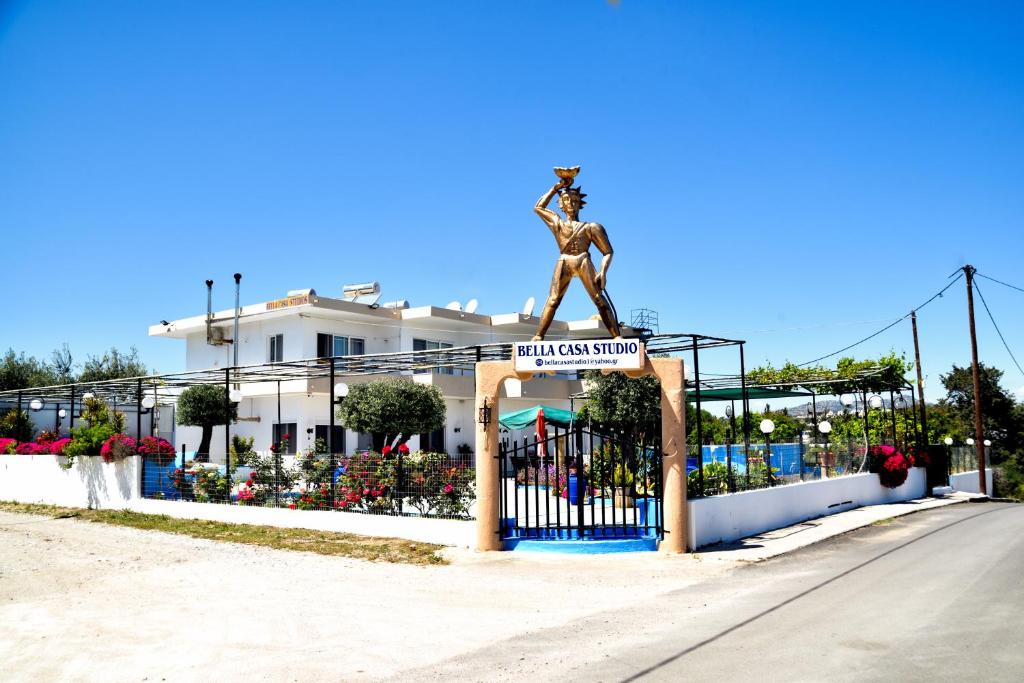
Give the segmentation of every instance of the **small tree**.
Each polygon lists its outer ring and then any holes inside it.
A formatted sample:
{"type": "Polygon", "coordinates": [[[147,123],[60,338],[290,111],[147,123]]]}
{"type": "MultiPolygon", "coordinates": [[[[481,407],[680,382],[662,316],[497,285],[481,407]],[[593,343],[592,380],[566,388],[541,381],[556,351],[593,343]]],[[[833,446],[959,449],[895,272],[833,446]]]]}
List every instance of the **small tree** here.
{"type": "Polygon", "coordinates": [[[630,378],[620,372],[604,374],[597,370],[588,370],[584,376],[589,386],[586,407],[589,417],[599,424],[617,431],[632,439],[643,442],[655,437],[660,428],[661,412],[661,397],[660,384],[656,377],[649,375],[638,378],[630,378]]]}
{"type": "Polygon", "coordinates": [[[416,434],[425,433],[444,427],[446,410],[442,395],[436,387],[420,384],[404,379],[386,379],[353,386],[338,410],[338,416],[346,428],[371,435],[374,450],[379,452],[390,438],[401,434],[401,444],[416,434]]]}
{"type": "Polygon", "coordinates": [[[185,390],[178,399],[177,414],[178,425],[197,426],[203,428],[198,453],[200,457],[208,457],[213,427],[234,422],[237,418],[237,404],[228,401],[228,395],[225,387],[218,385],[196,385],[185,390]]]}

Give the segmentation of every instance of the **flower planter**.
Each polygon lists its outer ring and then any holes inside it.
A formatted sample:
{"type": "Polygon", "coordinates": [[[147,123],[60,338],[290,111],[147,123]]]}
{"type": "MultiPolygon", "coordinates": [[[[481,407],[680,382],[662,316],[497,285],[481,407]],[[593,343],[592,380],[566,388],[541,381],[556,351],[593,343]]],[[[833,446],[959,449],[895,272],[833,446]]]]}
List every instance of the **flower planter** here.
{"type": "Polygon", "coordinates": [[[615,487],[613,499],[615,508],[625,509],[634,507],[635,503],[633,490],[621,487],[615,487]]]}
{"type": "Polygon", "coordinates": [[[586,491],[587,481],[585,476],[574,474],[568,475],[568,499],[571,504],[576,504],[579,499],[580,494],[582,493],[582,499],[586,501],[586,491]],[[582,487],[583,491],[580,490],[582,487]]]}

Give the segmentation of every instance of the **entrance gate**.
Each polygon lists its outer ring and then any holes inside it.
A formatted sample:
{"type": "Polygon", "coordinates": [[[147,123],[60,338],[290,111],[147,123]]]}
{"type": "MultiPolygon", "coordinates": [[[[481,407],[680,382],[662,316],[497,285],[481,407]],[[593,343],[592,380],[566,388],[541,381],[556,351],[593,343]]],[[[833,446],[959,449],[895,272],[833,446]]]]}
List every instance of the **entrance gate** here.
{"type": "Polygon", "coordinates": [[[587,540],[664,537],[663,468],[660,439],[655,437],[629,438],[575,425],[567,430],[558,430],[542,439],[501,442],[498,455],[499,531],[501,539],[564,539],[587,540]]]}

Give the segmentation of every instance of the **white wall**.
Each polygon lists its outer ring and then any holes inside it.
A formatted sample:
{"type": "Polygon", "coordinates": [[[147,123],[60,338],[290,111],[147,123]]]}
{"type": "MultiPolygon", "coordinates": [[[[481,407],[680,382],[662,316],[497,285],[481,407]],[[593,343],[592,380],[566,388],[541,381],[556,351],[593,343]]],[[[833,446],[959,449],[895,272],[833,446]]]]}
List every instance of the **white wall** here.
{"type": "Polygon", "coordinates": [[[140,496],[139,457],[132,457],[106,464],[100,457],[78,457],[70,470],[62,469],[59,464],[64,458],[52,455],[0,455],[0,500],[88,508],[121,508],[140,496]]]}
{"type": "Polygon", "coordinates": [[[800,522],[866,505],[892,503],[919,498],[926,495],[926,477],[925,468],[910,468],[907,481],[895,490],[881,486],[878,474],[867,473],[692,500],[688,501],[690,540],[690,550],[721,542],[729,542],[774,529],[783,528],[800,522]]]}
{"type": "MultiPolygon", "coordinates": [[[[979,473],[977,469],[972,471],[950,475],[949,480],[949,485],[956,491],[971,493],[980,493],[979,480],[979,473]]],[[[986,481],[987,493],[989,496],[993,495],[993,470],[990,468],[986,468],[986,481]]]]}

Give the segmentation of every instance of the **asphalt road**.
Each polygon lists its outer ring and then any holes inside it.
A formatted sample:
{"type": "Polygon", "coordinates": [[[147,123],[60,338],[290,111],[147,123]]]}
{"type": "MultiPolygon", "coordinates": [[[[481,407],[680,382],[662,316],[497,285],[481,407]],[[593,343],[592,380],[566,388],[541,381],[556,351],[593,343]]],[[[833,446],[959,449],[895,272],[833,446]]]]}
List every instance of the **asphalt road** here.
{"type": "Polygon", "coordinates": [[[1024,680],[1024,505],[981,503],[955,505],[892,520],[756,565],[622,609],[597,613],[558,628],[532,631],[503,642],[459,656],[429,668],[405,672],[402,680],[501,680],[628,681],[632,680],[809,681],[1024,680]]]}

